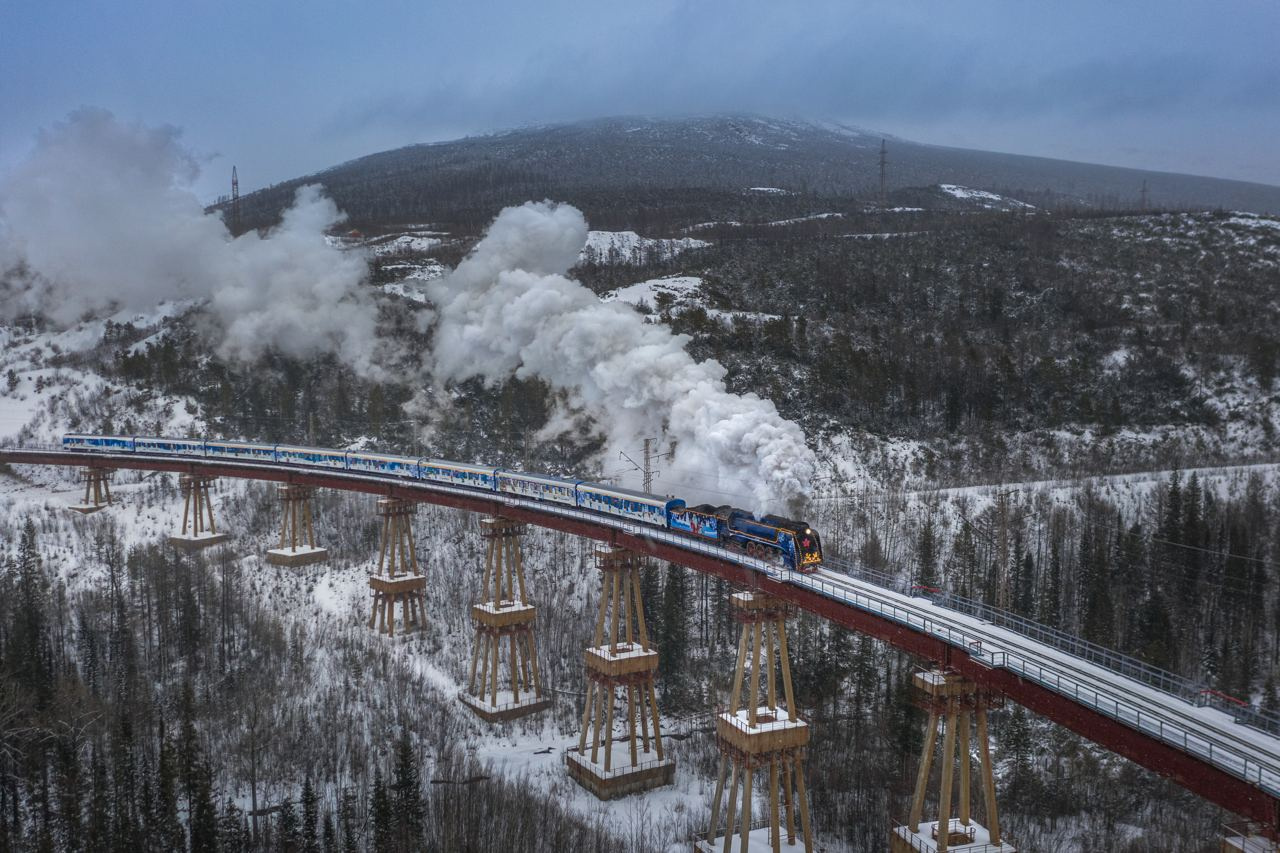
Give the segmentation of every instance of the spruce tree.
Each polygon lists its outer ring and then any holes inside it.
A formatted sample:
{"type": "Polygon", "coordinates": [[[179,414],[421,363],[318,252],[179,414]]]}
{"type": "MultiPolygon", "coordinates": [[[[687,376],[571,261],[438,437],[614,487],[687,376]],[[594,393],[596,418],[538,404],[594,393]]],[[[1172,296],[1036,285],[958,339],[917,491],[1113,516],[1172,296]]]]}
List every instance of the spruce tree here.
{"type": "Polygon", "coordinates": [[[245,816],[243,812],[229,796],[224,803],[218,822],[218,840],[220,853],[245,853],[250,847],[245,816]]]}
{"type": "Polygon", "coordinates": [[[348,787],[343,792],[339,808],[339,826],[342,838],[342,853],[357,853],[358,847],[355,820],[355,792],[348,787]]]}
{"type": "Polygon", "coordinates": [[[192,787],[188,817],[190,828],[190,853],[216,853],[219,849],[219,825],[217,809],[214,802],[212,770],[207,760],[200,759],[193,771],[192,787]]]}
{"type": "Polygon", "coordinates": [[[391,803],[380,769],[375,769],[375,773],[370,802],[370,816],[372,824],[372,853],[393,853],[393,819],[391,803]]]}
{"type": "Polygon", "coordinates": [[[405,730],[398,739],[391,791],[391,798],[394,809],[395,849],[404,853],[418,849],[424,826],[424,811],[419,770],[409,733],[405,730]]]}
{"type": "Polygon", "coordinates": [[[687,687],[688,627],[689,594],[686,568],[669,563],[663,588],[661,615],[662,631],[657,644],[659,653],[664,696],[673,706],[679,707],[686,698],[687,687]]]}
{"type": "Polygon", "coordinates": [[[278,853],[298,853],[301,845],[301,837],[297,811],[291,798],[286,798],[281,805],[278,815],[278,830],[275,848],[278,853]]]}
{"type": "Polygon", "coordinates": [[[321,849],[326,853],[337,853],[338,849],[336,832],[332,812],[326,808],[323,818],[321,836],[321,849]]]}
{"type": "Polygon", "coordinates": [[[155,828],[152,835],[161,850],[169,849],[174,850],[186,848],[185,834],[178,815],[178,762],[174,748],[161,725],[160,734],[160,751],[157,764],[155,790],[155,828]]]}
{"type": "Polygon", "coordinates": [[[318,798],[309,775],[305,778],[301,795],[302,815],[302,825],[301,830],[302,848],[305,853],[318,853],[319,847],[319,841],[317,833],[318,813],[318,798]]]}
{"type": "Polygon", "coordinates": [[[917,567],[915,581],[915,585],[931,590],[939,587],[937,568],[938,558],[938,550],[933,522],[932,518],[927,518],[922,526],[917,543],[917,567]]]}

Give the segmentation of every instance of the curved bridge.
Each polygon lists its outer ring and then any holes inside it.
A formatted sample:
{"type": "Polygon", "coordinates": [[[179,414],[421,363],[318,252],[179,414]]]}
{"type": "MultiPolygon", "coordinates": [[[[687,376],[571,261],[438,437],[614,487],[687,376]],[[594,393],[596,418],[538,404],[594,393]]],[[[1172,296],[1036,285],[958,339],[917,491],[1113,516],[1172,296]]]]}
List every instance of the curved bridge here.
{"type": "MultiPolygon", "coordinates": [[[[566,506],[385,475],[348,472],[275,463],[176,456],[72,452],[50,449],[0,449],[0,462],[29,465],[86,466],[202,474],[314,486],[412,500],[508,518],[610,543],[717,576],[739,586],[764,591],[841,625],[886,642],[903,651],[943,665],[1110,750],[1170,779],[1212,803],[1275,830],[1280,829],[1280,729],[1263,730],[1215,707],[1188,701],[1185,681],[1075,640],[1077,648],[1011,625],[996,612],[963,612],[862,579],[857,565],[835,560],[811,576],[790,572],[760,560],[663,530],[566,506]],[[1099,659],[1098,650],[1116,660],[1099,659]]],[[[1252,722],[1273,723],[1250,711],[1252,722]]]]}

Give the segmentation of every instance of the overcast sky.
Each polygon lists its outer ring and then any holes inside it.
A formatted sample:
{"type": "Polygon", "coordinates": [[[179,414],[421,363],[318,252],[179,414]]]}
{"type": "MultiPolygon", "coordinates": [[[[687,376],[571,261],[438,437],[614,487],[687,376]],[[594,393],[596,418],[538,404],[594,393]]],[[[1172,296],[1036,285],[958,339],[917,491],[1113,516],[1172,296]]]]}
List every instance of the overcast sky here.
{"type": "Polygon", "coordinates": [[[171,0],[0,0],[0,172],[6,171],[30,149],[37,132],[82,105],[105,107],[125,120],[180,126],[186,144],[208,161],[196,188],[204,199],[228,191],[230,165],[238,165],[242,192],[379,150],[523,125],[610,115],[752,112],[781,117],[835,119],[919,141],[1280,184],[1280,3],[1276,0],[997,2],[955,0],[871,2],[675,2],[671,0],[490,2],[486,0],[178,2],[171,0]]]}

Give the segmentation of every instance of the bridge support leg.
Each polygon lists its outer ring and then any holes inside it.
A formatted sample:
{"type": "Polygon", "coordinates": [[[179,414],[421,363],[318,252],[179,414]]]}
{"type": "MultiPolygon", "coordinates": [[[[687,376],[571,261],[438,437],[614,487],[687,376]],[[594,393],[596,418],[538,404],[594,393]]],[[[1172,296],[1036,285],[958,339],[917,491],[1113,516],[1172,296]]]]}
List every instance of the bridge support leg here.
{"type": "Polygon", "coordinates": [[[737,666],[727,709],[716,718],[717,741],[721,754],[720,771],[711,807],[711,822],[704,838],[698,839],[695,846],[700,853],[730,853],[736,848],[741,853],[752,851],[813,851],[813,843],[804,773],[804,761],[810,733],[808,724],[796,715],[785,626],[788,613],[785,602],[762,593],[748,592],[731,596],[732,614],[741,627],[737,666]],[[767,771],[768,808],[765,820],[758,827],[752,822],[753,784],[756,773],[767,771]],[[727,776],[729,783],[726,823],[719,824],[727,776]],[[782,695],[777,692],[781,681],[782,695]]]}
{"type": "Polygon", "coordinates": [[[394,637],[395,630],[395,607],[401,605],[403,630],[420,627],[425,623],[425,577],[420,573],[412,532],[412,515],[416,512],[417,502],[400,499],[380,499],[377,505],[377,513],[383,520],[379,561],[376,571],[370,574],[368,580],[371,592],[372,608],[368,626],[394,637]]]}
{"type": "Polygon", "coordinates": [[[890,836],[890,853],[911,853],[918,850],[963,851],[976,844],[984,850],[1014,853],[1016,848],[1001,838],[987,728],[987,709],[999,706],[1000,698],[955,673],[934,670],[916,673],[913,682],[921,696],[920,703],[930,714],[908,823],[894,827],[890,836]],[[972,819],[970,729],[971,717],[977,721],[977,742],[981,759],[980,770],[988,826],[984,827],[972,819]],[[944,729],[937,820],[921,824],[939,725],[944,729]],[[959,748],[959,790],[958,819],[951,818],[956,770],[956,744],[959,748]]]}
{"type": "Polygon", "coordinates": [[[113,502],[110,491],[110,479],[114,472],[110,469],[93,466],[82,469],[81,475],[85,485],[84,497],[81,503],[68,507],[73,511],[83,514],[91,514],[107,507],[113,502]]]}
{"type": "Polygon", "coordinates": [[[184,501],[181,534],[169,537],[170,545],[186,551],[195,551],[227,541],[230,537],[228,533],[218,533],[209,488],[217,478],[210,475],[180,474],[179,483],[184,501]]]}
{"type": "Polygon", "coordinates": [[[476,631],[468,687],[458,698],[484,720],[495,722],[515,719],[550,707],[551,699],[543,697],[537,661],[534,628],[537,610],[527,599],[520,538],[526,532],[523,524],[502,518],[484,517],[480,523],[486,547],[482,602],[472,606],[471,615],[476,631]],[[504,643],[508,646],[509,684],[501,687],[500,651],[504,643]]]}
{"type": "Polygon", "coordinates": [[[578,747],[564,754],[569,776],[602,800],[669,784],[674,778],[675,761],[664,753],[654,681],[659,659],[650,642],[643,611],[638,556],[622,548],[600,547],[595,552],[602,579],[593,645],[585,653],[587,692],[578,747]],[[614,718],[620,698],[626,715],[627,747],[614,752],[614,718]]]}
{"type": "Polygon", "coordinates": [[[309,486],[288,484],[278,486],[277,490],[282,506],[282,521],[278,546],[267,551],[267,562],[274,565],[291,566],[309,565],[327,560],[327,549],[316,547],[311,504],[314,488],[309,486]]]}

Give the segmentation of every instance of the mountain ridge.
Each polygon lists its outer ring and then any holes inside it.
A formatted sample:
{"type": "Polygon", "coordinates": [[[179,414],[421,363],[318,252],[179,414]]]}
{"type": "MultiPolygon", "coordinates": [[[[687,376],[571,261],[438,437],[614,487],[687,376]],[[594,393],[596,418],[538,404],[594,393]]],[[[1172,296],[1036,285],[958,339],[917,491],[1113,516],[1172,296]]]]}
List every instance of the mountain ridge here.
{"type": "Polygon", "coordinates": [[[414,217],[446,219],[462,214],[490,217],[497,207],[533,198],[559,198],[573,202],[577,196],[605,191],[682,191],[739,192],[749,187],[774,186],[804,195],[874,198],[878,191],[880,143],[885,139],[888,150],[887,187],[890,192],[946,183],[1035,198],[1038,205],[1137,210],[1145,183],[1150,208],[1232,209],[1260,213],[1280,211],[1280,187],[1226,179],[918,143],[839,122],[820,122],[738,115],[675,118],[610,117],[518,128],[448,141],[417,143],[364,156],[251,193],[240,200],[250,226],[270,225],[303,183],[321,182],[354,222],[392,222],[414,217]]]}

